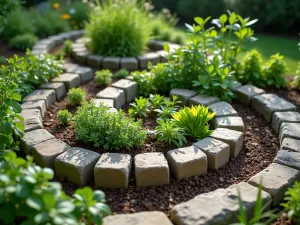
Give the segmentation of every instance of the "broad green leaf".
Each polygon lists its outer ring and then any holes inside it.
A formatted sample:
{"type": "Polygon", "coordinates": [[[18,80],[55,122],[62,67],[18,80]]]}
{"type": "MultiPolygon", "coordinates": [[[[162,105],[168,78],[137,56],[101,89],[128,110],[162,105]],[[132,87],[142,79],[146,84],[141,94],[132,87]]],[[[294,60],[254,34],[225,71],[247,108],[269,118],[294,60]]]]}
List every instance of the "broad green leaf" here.
{"type": "Polygon", "coordinates": [[[33,196],[29,197],[26,201],[27,205],[32,208],[39,211],[40,210],[42,209],[43,204],[40,198],[39,198],[35,196],[33,196]]]}
{"type": "Polygon", "coordinates": [[[221,15],[219,19],[222,24],[225,24],[227,21],[227,16],[228,15],[225,14],[221,15]]]}
{"type": "Polygon", "coordinates": [[[196,17],[195,19],[194,17],[195,22],[201,26],[205,25],[204,24],[204,20],[200,17],[196,17]]]}

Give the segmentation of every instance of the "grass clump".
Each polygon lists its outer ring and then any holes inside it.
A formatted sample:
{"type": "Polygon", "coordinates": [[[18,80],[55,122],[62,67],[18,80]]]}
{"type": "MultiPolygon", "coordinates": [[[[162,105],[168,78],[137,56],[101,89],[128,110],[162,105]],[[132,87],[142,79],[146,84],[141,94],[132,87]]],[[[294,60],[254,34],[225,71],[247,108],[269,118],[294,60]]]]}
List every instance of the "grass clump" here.
{"type": "Polygon", "coordinates": [[[97,85],[100,86],[107,86],[111,84],[112,80],[112,74],[110,70],[106,69],[106,70],[97,71],[96,73],[95,80],[97,85]]]}

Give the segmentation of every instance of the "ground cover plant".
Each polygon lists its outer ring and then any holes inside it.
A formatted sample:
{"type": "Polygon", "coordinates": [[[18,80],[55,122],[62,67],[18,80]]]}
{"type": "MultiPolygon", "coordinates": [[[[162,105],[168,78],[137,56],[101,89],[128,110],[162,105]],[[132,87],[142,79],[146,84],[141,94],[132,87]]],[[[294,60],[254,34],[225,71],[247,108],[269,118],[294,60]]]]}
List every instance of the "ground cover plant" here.
{"type": "Polygon", "coordinates": [[[95,80],[97,85],[100,86],[106,86],[110,85],[112,81],[112,77],[113,75],[111,71],[107,69],[105,70],[97,71],[95,74],[95,80]]]}
{"type": "Polygon", "coordinates": [[[70,89],[67,95],[68,96],[68,100],[71,105],[81,105],[84,101],[86,97],[86,93],[83,89],[79,87],[80,88],[74,88],[70,89]]]}
{"type": "Polygon", "coordinates": [[[287,192],[285,194],[285,200],[286,202],[281,205],[287,210],[287,214],[290,219],[297,224],[299,224],[300,222],[300,183],[296,181],[292,188],[289,188],[287,192]]]}
{"type": "Polygon", "coordinates": [[[73,117],[72,113],[71,113],[67,110],[59,110],[57,115],[58,119],[62,125],[67,125],[72,119],[72,115],[73,117]]]}

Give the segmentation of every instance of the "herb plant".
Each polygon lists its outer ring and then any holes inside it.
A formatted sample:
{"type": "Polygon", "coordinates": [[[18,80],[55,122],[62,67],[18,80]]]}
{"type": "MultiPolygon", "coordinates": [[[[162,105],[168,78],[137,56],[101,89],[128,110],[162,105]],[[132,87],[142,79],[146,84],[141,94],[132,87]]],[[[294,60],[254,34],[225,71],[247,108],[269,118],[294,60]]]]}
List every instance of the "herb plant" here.
{"type": "Polygon", "coordinates": [[[155,109],[156,109],[160,108],[162,104],[163,104],[165,100],[164,96],[157,94],[150,94],[149,98],[150,106],[152,110],[155,109]]]}
{"type": "Polygon", "coordinates": [[[110,70],[106,69],[106,70],[97,71],[96,73],[95,80],[97,85],[100,86],[107,86],[111,84],[112,80],[112,74],[110,70]]]}
{"type": "Polygon", "coordinates": [[[296,181],[292,188],[289,188],[287,192],[285,194],[286,197],[285,198],[286,203],[283,203],[282,205],[287,211],[288,209],[288,216],[291,220],[295,222],[295,224],[299,224],[300,222],[300,183],[296,181]]]}
{"type": "Polygon", "coordinates": [[[13,38],[9,40],[9,45],[10,47],[15,49],[20,50],[32,49],[33,46],[38,42],[38,38],[35,35],[31,34],[20,34],[22,35],[18,35],[13,38]]]}
{"type": "Polygon", "coordinates": [[[59,121],[62,125],[66,125],[71,121],[72,117],[72,113],[71,113],[67,110],[59,110],[57,114],[57,117],[59,121]]]}
{"type": "Polygon", "coordinates": [[[128,70],[123,68],[123,69],[118,70],[114,75],[115,78],[119,78],[120,79],[125,78],[130,75],[129,74],[128,70]]]}
{"type": "Polygon", "coordinates": [[[165,120],[169,119],[172,115],[173,114],[176,112],[176,108],[171,106],[162,105],[159,109],[156,109],[153,111],[157,113],[157,118],[158,116],[159,120],[165,120]]]}
{"type": "Polygon", "coordinates": [[[149,105],[148,99],[143,97],[139,97],[141,98],[135,98],[135,102],[130,104],[130,109],[128,110],[129,116],[134,117],[142,118],[143,117],[147,117],[147,115],[149,111],[148,107],[149,105]]]}
{"type": "Polygon", "coordinates": [[[68,96],[68,100],[70,103],[70,104],[74,105],[78,105],[82,104],[85,99],[86,95],[85,91],[81,90],[83,89],[79,87],[80,88],[74,88],[70,89],[67,95],[68,96]]]}

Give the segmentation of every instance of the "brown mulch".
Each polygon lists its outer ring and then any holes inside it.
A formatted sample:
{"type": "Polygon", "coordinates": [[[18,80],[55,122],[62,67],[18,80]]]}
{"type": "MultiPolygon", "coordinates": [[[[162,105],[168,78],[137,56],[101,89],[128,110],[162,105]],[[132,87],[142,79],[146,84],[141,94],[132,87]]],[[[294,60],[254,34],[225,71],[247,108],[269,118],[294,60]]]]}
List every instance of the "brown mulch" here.
{"type": "Polygon", "coordinates": [[[25,54],[25,51],[11,49],[9,46],[9,45],[6,41],[0,40],[0,56],[2,56],[6,58],[9,58],[15,55],[22,56],[26,55],[25,54]]]}
{"type": "Polygon", "coordinates": [[[270,224],[271,225],[296,225],[296,223],[290,221],[285,213],[283,213],[277,220],[270,224]]]}

